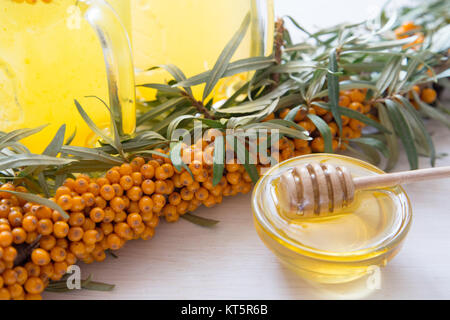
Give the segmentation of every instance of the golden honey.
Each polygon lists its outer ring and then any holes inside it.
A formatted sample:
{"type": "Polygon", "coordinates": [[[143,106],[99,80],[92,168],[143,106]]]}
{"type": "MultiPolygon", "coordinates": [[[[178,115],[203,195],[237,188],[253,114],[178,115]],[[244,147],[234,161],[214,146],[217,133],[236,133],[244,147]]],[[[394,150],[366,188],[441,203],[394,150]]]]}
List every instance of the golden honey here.
{"type": "Polygon", "coordinates": [[[263,176],[255,187],[252,199],[255,226],[258,234],[267,247],[271,249],[283,263],[306,279],[318,283],[336,284],[349,282],[367,275],[376,268],[383,267],[398,251],[402,242],[408,231],[411,223],[411,209],[408,197],[400,186],[382,189],[358,191],[355,195],[355,200],[352,205],[330,216],[320,217],[290,219],[284,214],[277,195],[280,175],[296,166],[314,162],[329,163],[338,166],[346,166],[351,172],[353,177],[382,174],[381,170],[363,161],[339,155],[317,154],[298,157],[284,162],[272,168],[263,176]]]}

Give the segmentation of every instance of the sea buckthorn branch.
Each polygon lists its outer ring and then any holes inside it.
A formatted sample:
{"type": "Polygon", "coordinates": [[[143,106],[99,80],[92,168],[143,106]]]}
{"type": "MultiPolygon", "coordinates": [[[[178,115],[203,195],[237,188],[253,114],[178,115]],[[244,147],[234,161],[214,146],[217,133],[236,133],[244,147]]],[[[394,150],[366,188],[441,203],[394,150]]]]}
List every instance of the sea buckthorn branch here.
{"type": "MultiPolygon", "coordinates": [[[[106,252],[121,249],[130,239],[151,239],[160,221],[174,222],[187,215],[190,221],[209,226],[215,223],[190,214],[202,205],[209,207],[222,203],[223,197],[250,192],[255,176],[271,166],[271,159],[283,160],[313,152],[350,152],[378,164],[380,158],[374,156],[374,150],[387,158],[391,168],[395,163],[396,143],[388,143],[400,138],[413,168],[416,164],[418,150],[435,159],[434,146],[419,111],[450,126],[449,116],[433,106],[439,97],[432,82],[448,76],[448,45],[436,40],[448,22],[443,9],[445,1],[436,0],[419,6],[420,10],[401,9],[408,20],[388,23],[382,14],[378,28],[367,30],[364,25],[340,26],[308,34],[315,44],[306,40],[298,44],[290,42],[289,30],[283,30],[284,42],[280,64],[276,64],[272,58],[257,57],[233,62],[217,61],[225,67],[221,78],[249,71],[257,71],[251,79],[226,101],[196,105],[186,96],[191,86],[209,81],[211,72],[187,79],[180,77],[168,85],[161,86],[154,101],[142,103],[142,115],[138,114],[138,129],[133,137],[117,137],[125,157],[120,157],[117,147],[106,143],[96,148],[82,148],[58,144],[53,151],[54,156],[29,154],[19,140],[40,130],[22,130],[0,134],[0,176],[4,182],[0,187],[0,299],[39,299],[45,287],[52,284],[58,291],[67,268],[80,260],[88,263],[105,260],[106,252]],[[329,52],[340,47],[337,75],[340,89],[338,106],[342,125],[341,132],[330,108],[327,79],[329,52]],[[238,139],[238,147],[227,142],[235,137],[239,129],[255,128],[269,132],[278,130],[280,137],[274,140],[261,137],[256,144],[267,151],[250,158],[252,141],[248,138],[238,139]],[[171,135],[177,127],[192,132],[194,119],[202,122],[202,138],[185,144],[175,141],[171,135]],[[25,193],[29,191],[42,193],[45,189],[53,196],[48,199],[62,209],[53,209],[37,200],[29,201],[8,191],[25,193]],[[275,88],[271,77],[279,73],[279,83],[275,88]],[[214,118],[199,107],[212,108],[214,118]],[[363,129],[369,125],[375,133],[368,135],[363,129]],[[416,21],[422,15],[420,27],[406,21],[416,21]],[[413,133],[398,128],[414,128],[413,133]],[[404,37],[418,32],[416,38],[404,37]],[[124,164],[123,158],[133,159],[124,164]],[[178,83],[184,90],[176,90],[178,83]],[[236,129],[228,134],[226,129],[236,129]],[[61,210],[69,215],[65,218],[61,210]]],[[[65,130],[59,130],[54,140],[64,141],[65,130]]]]}

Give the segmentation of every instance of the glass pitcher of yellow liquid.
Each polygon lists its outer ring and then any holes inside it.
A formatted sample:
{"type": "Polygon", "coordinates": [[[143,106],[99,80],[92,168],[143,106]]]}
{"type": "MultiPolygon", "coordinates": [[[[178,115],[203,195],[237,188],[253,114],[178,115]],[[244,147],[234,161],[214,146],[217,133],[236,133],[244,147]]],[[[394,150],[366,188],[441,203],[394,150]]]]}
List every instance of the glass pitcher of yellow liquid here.
{"type": "MultiPolygon", "coordinates": [[[[165,71],[157,69],[145,72],[149,68],[163,64],[173,64],[177,66],[189,77],[211,69],[214,65],[224,47],[238,29],[247,13],[251,12],[252,21],[250,29],[235,54],[232,61],[245,58],[270,54],[272,50],[273,31],[274,27],[273,0],[132,0],[132,22],[133,56],[135,65],[139,71],[136,77],[137,84],[150,83],[163,83],[171,79],[165,71]]],[[[233,88],[246,81],[247,73],[223,80],[216,86],[215,95],[216,100],[228,96],[233,93],[233,88]]],[[[145,88],[138,88],[139,96],[149,99],[153,97],[155,92],[151,89],[145,88]]],[[[193,89],[195,97],[200,98],[202,86],[198,86],[193,89]]]]}
{"type": "Polygon", "coordinates": [[[94,145],[96,137],[83,121],[74,104],[74,99],[78,100],[90,117],[98,126],[106,131],[110,130],[110,113],[100,99],[106,102],[110,107],[115,119],[121,122],[119,130],[123,133],[132,133],[135,125],[135,99],[134,76],[129,38],[125,26],[130,21],[122,21],[120,17],[129,15],[129,1],[119,0],[39,0],[32,1],[15,0],[1,0],[0,9],[0,131],[6,132],[21,128],[30,128],[48,124],[41,132],[23,141],[34,152],[42,151],[51,140],[58,128],[63,124],[67,124],[67,136],[76,130],[76,134],[73,144],[83,146],[94,145]],[[116,12],[112,7],[123,12],[116,12]]]}

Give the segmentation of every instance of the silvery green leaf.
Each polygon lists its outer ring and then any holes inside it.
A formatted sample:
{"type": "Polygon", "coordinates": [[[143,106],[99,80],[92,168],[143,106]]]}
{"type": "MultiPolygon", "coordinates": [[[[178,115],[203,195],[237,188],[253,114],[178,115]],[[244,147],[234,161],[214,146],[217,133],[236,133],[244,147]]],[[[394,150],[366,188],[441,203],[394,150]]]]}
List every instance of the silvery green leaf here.
{"type": "Polygon", "coordinates": [[[250,13],[247,13],[240,27],[228,44],[226,46],[220,55],[211,72],[210,76],[207,81],[203,92],[203,96],[202,100],[205,101],[217,83],[222,77],[225,72],[232,57],[239,46],[246,33],[251,21],[251,17],[250,13]]]}
{"type": "Polygon", "coordinates": [[[148,121],[153,119],[158,116],[183,102],[187,101],[185,97],[176,97],[178,98],[173,98],[156,107],[149,111],[138,117],[137,122],[138,126],[148,121]]]}

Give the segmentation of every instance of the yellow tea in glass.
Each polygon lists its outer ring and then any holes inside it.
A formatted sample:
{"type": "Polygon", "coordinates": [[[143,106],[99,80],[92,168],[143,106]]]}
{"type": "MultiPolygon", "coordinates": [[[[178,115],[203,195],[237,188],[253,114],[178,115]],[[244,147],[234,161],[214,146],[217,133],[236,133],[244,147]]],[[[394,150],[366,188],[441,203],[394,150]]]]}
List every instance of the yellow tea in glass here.
{"type": "MultiPolygon", "coordinates": [[[[212,68],[224,47],[238,29],[247,13],[251,11],[252,21],[250,29],[234,56],[233,61],[254,56],[266,55],[271,53],[273,32],[273,0],[133,0],[132,5],[132,28],[134,66],[141,70],[145,70],[158,65],[171,63],[177,66],[189,77],[208,70],[212,68]]],[[[164,71],[158,69],[147,72],[138,73],[136,80],[138,84],[147,83],[163,83],[172,78],[164,71]]],[[[246,80],[247,74],[242,74],[222,82],[216,87],[215,98],[223,96],[239,83],[246,80]]],[[[139,88],[138,92],[149,99],[154,93],[151,89],[139,88]]],[[[193,90],[197,98],[201,97],[202,86],[198,86],[193,90]]]]}
{"type": "Polygon", "coordinates": [[[121,0],[108,0],[118,10],[123,10],[118,15],[111,6],[102,0],[37,0],[33,3],[21,0],[2,0],[0,8],[0,131],[9,131],[21,128],[30,128],[48,124],[40,133],[28,138],[23,141],[33,152],[40,152],[46,147],[58,128],[63,124],[67,124],[67,136],[76,130],[76,135],[73,144],[82,146],[93,145],[97,139],[83,121],[74,104],[74,99],[78,100],[88,114],[98,126],[106,131],[110,130],[110,113],[97,97],[103,100],[110,106],[117,118],[122,110],[121,129],[125,133],[133,132],[135,123],[134,86],[134,77],[129,40],[126,30],[119,16],[129,16],[129,2],[121,0]]]}

